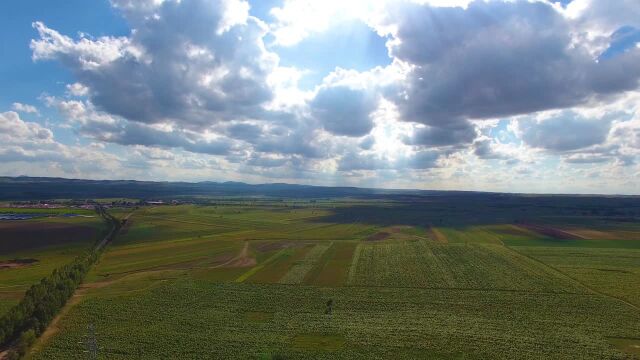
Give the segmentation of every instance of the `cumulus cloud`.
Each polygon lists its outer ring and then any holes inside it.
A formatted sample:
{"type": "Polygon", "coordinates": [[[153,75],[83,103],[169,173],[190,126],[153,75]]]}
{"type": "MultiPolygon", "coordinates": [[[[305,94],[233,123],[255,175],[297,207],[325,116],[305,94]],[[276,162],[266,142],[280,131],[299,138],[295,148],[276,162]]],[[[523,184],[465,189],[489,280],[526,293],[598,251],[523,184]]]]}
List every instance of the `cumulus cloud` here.
{"type": "Polygon", "coordinates": [[[263,105],[272,99],[273,93],[266,80],[277,64],[277,56],[265,49],[262,38],[267,30],[262,22],[248,15],[248,3],[238,0],[188,0],[184,1],[143,2],[113,1],[120,8],[133,29],[129,37],[102,37],[94,40],[86,37],[75,40],[52,29],[40,22],[33,23],[41,38],[31,41],[34,60],[58,60],[71,69],[79,80],[87,89],[92,103],[101,110],[130,120],[149,124],[172,121],[191,129],[203,129],[214,123],[227,120],[260,117],[264,111],[263,105]]]}
{"type": "Polygon", "coordinates": [[[569,18],[574,19],[584,30],[593,32],[609,34],[624,26],[629,26],[640,27],[640,7],[636,0],[619,0],[615,1],[603,0],[573,0],[567,7],[565,11],[569,18]]]}
{"type": "Polygon", "coordinates": [[[314,117],[323,125],[325,129],[333,134],[358,137],[366,135],[372,130],[373,126],[372,113],[377,107],[376,97],[365,90],[354,89],[344,86],[334,86],[320,89],[310,104],[311,111],[314,117]]]}
{"type": "Polygon", "coordinates": [[[491,137],[484,136],[475,140],[473,144],[473,152],[478,158],[485,159],[504,159],[508,157],[505,154],[500,152],[501,151],[496,150],[494,142],[491,137]]]}
{"type": "Polygon", "coordinates": [[[343,172],[362,171],[392,170],[403,172],[411,170],[423,170],[439,167],[439,161],[443,155],[440,151],[434,150],[422,150],[414,153],[406,154],[396,159],[394,159],[371,152],[361,152],[352,150],[347,152],[340,159],[338,165],[338,170],[343,172]]]}
{"type": "Polygon", "coordinates": [[[27,141],[31,143],[47,143],[52,141],[53,137],[53,133],[48,129],[36,123],[23,121],[16,112],[6,112],[4,113],[0,113],[0,138],[4,144],[10,144],[18,142],[27,141]]]}
{"type": "Polygon", "coordinates": [[[573,42],[572,28],[568,19],[547,3],[520,1],[513,2],[491,1],[474,1],[466,8],[447,8],[403,2],[389,7],[387,15],[380,26],[388,26],[393,40],[389,42],[390,53],[397,59],[407,64],[406,78],[393,98],[398,105],[403,119],[442,128],[455,124],[462,124],[468,119],[483,119],[509,116],[551,109],[571,107],[638,88],[640,76],[640,49],[634,49],[604,61],[596,61],[585,47],[573,42]]]}
{"type": "Polygon", "coordinates": [[[567,163],[574,164],[587,164],[602,163],[610,161],[611,159],[610,157],[606,156],[590,154],[573,154],[563,160],[567,163]]]}
{"type": "Polygon", "coordinates": [[[413,145],[420,145],[426,147],[434,147],[471,144],[476,136],[476,131],[473,125],[469,121],[463,120],[446,123],[441,126],[425,126],[417,128],[412,135],[406,138],[405,143],[413,145]]]}
{"type": "Polygon", "coordinates": [[[566,111],[554,116],[540,119],[532,117],[518,121],[518,127],[522,140],[529,146],[557,152],[561,152],[582,149],[595,145],[604,143],[611,127],[611,119],[601,119],[597,118],[593,119],[583,117],[573,112],[566,111]]]}
{"type": "Polygon", "coordinates": [[[300,122],[295,124],[291,124],[291,127],[277,127],[260,137],[253,145],[254,150],[258,152],[272,153],[290,155],[300,155],[306,158],[315,159],[328,157],[330,153],[330,140],[320,137],[316,128],[310,124],[304,122],[300,122]]]}
{"type": "MultiPolygon", "coordinates": [[[[75,78],[62,95],[41,97],[46,105],[55,107],[78,136],[102,146],[90,146],[91,151],[109,154],[110,148],[120,146],[132,149],[124,166],[146,172],[164,168],[163,176],[173,176],[171,163],[204,179],[208,169],[240,179],[296,179],[334,181],[336,171],[345,182],[366,183],[372,178],[421,186],[437,178],[451,186],[471,177],[479,179],[488,165],[511,167],[519,160],[519,171],[531,178],[541,175],[539,170],[527,167],[532,158],[556,157],[563,166],[592,166],[633,167],[640,152],[637,100],[616,107],[607,105],[638,92],[640,76],[640,49],[621,29],[628,26],[639,28],[637,1],[575,0],[565,7],[546,1],[459,0],[285,1],[271,12],[271,24],[249,15],[249,2],[242,0],[110,0],[132,28],[127,36],[67,36],[38,21],[33,24],[38,36],[31,44],[34,61],[54,60],[69,68],[75,78]],[[336,68],[316,88],[303,90],[297,84],[310,69],[280,66],[277,52],[311,34],[353,21],[366,24],[386,39],[392,64],[362,72],[336,68]],[[498,124],[512,123],[509,130],[498,124]]],[[[24,140],[2,147],[6,160],[35,156],[39,147],[48,151],[51,161],[62,163],[76,148],[56,142],[48,129],[35,123],[19,122],[5,112],[4,135],[24,140]]],[[[13,110],[30,113],[22,103],[13,110]]],[[[478,182],[494,185],[487,176],[478,182]]]]}
{"type": "Polygon", "coordinates": [[[70,84],[66,85],[67,91],[67,95],[71,96],[82,97],[86,96],[89,94],[89,90],[87,87],[80,83],[72,83],[74,84],[70,84]]]}
{"type": "Polygon", "coordinates": [[[14,111],[31,114],[39,114],[38,110],[35,106],[16,102],[12,104],[12,108],[14,111]]]}
{"type": "Polygon", "coordinates": [[[354,171],[369,170],[390,169],[394,165],[389,160],[373,153],[368,153],[348,152],[340,158],[338,166],[338,171],[354,171]]]}
{"type": "Polygon", "coordinates": [[[1,162],[0,171],[5,171],[13,163],[19,162],[39,165],[31,170],[42,175],[51,174],[46,172],[47,170],[60,169],[69,174],[78,173],[83,170],[87,171],[91,170],[104,171],[108,168],[118,165],[118,160],[112,155],[103,152],[66,145],[56,141],[51,130],[37,123],[22,120],[18,114],[12,111],[0,113],[0,156],[1,162]]]}
{"type": "Polygon", "coordinates": [[[65,100],[52,97],[48,97],[46,101],[50,106],[54,106],[72,122],[77,124],[76,129],[81,134],[105,142],[109,142],[124,145],[158,146],[168,148],[181,148],[190,152],[214,155],[224,155],[230,152],[234,146],[233,141],[225,136],[213,133],[191,131],[186,129],[158,124],[147,124],[135,122],[130,122],[120,118],[114,117],[96,110],[90,102],[75,100],[65,100]]]}
{"type": "Polygon", "coordinates": [[[426,150],[415,153],[408,160],[408,167],[414,169],[426,169],[433,168],[437,166],[437,162],[441,155],[438,151],[426,150]]]}

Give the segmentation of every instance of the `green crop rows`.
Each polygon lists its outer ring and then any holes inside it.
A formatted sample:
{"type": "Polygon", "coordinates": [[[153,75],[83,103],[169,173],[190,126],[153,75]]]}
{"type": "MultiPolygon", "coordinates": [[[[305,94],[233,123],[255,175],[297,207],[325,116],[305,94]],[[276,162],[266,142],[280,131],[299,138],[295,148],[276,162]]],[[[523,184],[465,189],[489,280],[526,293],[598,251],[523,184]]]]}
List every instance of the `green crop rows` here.
{"type": "Polygon", "coordinates": [[[562,359],[587,358],[608,358],[617,354],[606,342],[603,336],[629,337],[639,335],[640,314],[619,303],[595,295],[535,294],[501,291],[443,290],[385,288],[321,288],[300,286],[212,284],[187,280],[179,280],[143,293],[118,297],[90,298],[73,309],[63,327],[61,335],[53,339],[43,352],[37,354],[36,359],[73,358],[81,354],[87,323],[93,323],[99,331],[98,341],[105,358],[113,359],[142,358],[161,358],[174,354],[187,354],[191,358],[257,357],[261,354],[287,354],[292,357],[351,358],[376,358],[455,357],[463,353],[472,358],[547,358],[562,359]],[[317,343],[307,341],[304,347],[292,340],[299,336],[313,336],[320,339],[317,343]],[[342,340],[338,346],[326,349],[320,340],[325,337],[342,340]],[[270,314],[265,321],[247,321],[246,313],[270,314]],[[335,305],[332,315],[324,314],[324,301],[332,298],[335,305]]]}
{"type": "MultiPolygon", "coordinates": [[[[518,359],[628,359],[640,341],[640,226],[597,220],[592,227],[574,218],[566,219],[568,229],[598,238],[557,239],[508,221],[513,210],[480,211],[471,224],[460,224],[457,207],[437,211],[425,205],[327,200],[321,203],[287,202],[263,202],[258,206],[222,202],[209,206],[186,205],[140,208],[123,235],[110,244],[52,334],[37,343],[30,356],[34,359],[69,359],[86,357],[84,345],[90,323],[96,328],[100,359],[212,358],[333,358],[518,359]]],[[[518,211],[540,215],[550,230],[560,229],[563,217],[544,214],[545,207],[518,211]]]]}

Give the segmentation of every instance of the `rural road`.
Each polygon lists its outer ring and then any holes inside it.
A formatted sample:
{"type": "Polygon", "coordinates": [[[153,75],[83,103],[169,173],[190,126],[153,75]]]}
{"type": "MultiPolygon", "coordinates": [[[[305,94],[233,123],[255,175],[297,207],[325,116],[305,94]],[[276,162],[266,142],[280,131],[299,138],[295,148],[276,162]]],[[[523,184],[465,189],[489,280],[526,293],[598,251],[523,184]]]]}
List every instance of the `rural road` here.
{"type": "MultiPolygon", "coordinates": [[[[101,242],[97,244],[95,250],[101,250],[109,242],[116,236],[119,231],[128,221],[130,217],[134,211],[130,212],[122,221],[120,226],[113,226],[109,233],[105,237],[101,242]]],[[[116,218],[109,219],[110,215],[104,215],[108,214],[101,206],[99,211],[100,215],[107,220],[111,220],[116,218]]]]}
{"type": "MultiPolygon", "coordinates": [[[[127,215],[120,221],[108,214],[104,208],[100,207],[96,210],[105,220],[110,221],[116,221],[120,222],[120,227],[115,223],[108,234],[97,244],[94,250],[98,251],[105,247],[109,242],[113,240],[124,225],[126,225],[130,217],[134,212],[133,211],[127,215]]],[[[45,333],[53,331],[51,329],[58,321],[70,306],[74,305],[73,302],[73,295],[63,309],[61,313],[56,316],[49,325],[45,331],[45,333]]],[[[10,347],[6,349],[0,349],[0,360],[6,360],[12,347],[10,347]]]]}

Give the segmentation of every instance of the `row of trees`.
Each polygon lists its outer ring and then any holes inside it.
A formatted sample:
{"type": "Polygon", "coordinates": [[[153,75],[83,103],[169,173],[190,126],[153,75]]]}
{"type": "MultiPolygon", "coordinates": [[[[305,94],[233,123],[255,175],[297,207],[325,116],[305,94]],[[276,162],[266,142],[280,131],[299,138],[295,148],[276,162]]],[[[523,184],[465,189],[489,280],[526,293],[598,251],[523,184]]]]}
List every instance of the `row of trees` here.
{"type": "MultiPolygon", "coordinates": [[[[0,347],[13,346],[12,358],[19,358],[27,351],[29,347],[45,329],[74,293],[92,266],[98,259],[101,249],[97,247],[91,251],[75,258],[72,262],[57,269],[50,275],[31,287],[20,302],[0,318],[0,347]]],[[[97,211],[113,228],[109,236],[114,237],[121,225],[118,220],[99,207],[97,211]]]]}
{"type": "Polygon", "coordinates": [[[30,338],[40,335],[73,294],[98,256],[97,252],[93,252],[76,258],[73,262],[53,271],[51,275],[31,287],[26,293],[21,302],[7,312],[0,320],[0,344],[7,345],[19,339],[24,341],[25,337],[30,338]]]}

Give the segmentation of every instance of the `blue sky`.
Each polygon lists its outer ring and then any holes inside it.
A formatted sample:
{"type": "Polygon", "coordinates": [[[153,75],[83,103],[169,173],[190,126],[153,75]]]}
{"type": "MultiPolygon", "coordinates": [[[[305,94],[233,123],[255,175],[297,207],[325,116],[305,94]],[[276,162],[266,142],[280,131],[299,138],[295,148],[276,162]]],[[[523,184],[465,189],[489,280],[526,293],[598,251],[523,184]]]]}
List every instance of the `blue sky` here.
{"type": "Polygon", "coordinates": [[[0,2],[0,80],[0,175],[25,175],[156,180],[283,182],[334,185],[531,192],[640,193],[640,115],[640,4],[634,0],[515,1],[427,0],[272,0],[247,2],[242,0],[72,0],[61,2],[27,0],[0,2]]]}
{"type": "Polygon", "coordinates": [[[43,92],[57,93],[64,88],[64,84],[71,82],[73,79],[68,70],[54,62],[35,62],[31,61],[32,52],[28,44],[37,34],[31,25],[35,20],[42,21],[65,33],[74,34],[80,31],[86,32],[95,36],[110,35],[127,35],[130,30],[125,21],[116,13],[107,0],[88,1],[76,0],[57,2],[42,0],[26,0],[24,1],[5,1],[0,4],[0,11],[2,18],[0,25],[0,47],[3,59],[0,63],[0,76],[5,84],[12,84],[0,88],[0,104],[6,108],[16,101],[32,102],[43,92]]]}

